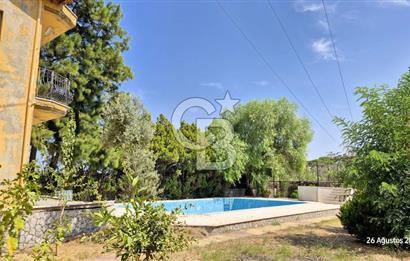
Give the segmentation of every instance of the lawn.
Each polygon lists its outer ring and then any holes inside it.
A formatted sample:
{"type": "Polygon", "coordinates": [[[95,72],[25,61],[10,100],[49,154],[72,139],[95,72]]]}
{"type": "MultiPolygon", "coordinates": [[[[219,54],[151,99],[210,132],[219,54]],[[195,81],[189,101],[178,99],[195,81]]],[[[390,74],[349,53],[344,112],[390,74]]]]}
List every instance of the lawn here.
{"type": "MultiPolygon", "coordinates": [[[[305,260],[377,260],[381,261],[396,260],[410,260],[410,252],[399,252],[386,248],[382,249],[362,244],[357,241],[343,230],[337,218],[315,223],[308,221],[280,224],[274,224],[270,226],[212,236],[207,236],[201,231],[195,231],[196,242],[190,249],[171,256],[169,260],[176,261],[182,260],[191,261],[199,260],[226,261],[230,260],[237,261],[271,261],[290,260],[294,261],[305,260]]],[[[89,242],[74,241],[65,244],[59,248],[60,256],[58,260],[65,261],[81,260],[96,257],[103,248],[99,245],[89,242]]],[[[25,255],[20,255],[19,260],[31,260],[25,255]]]]}

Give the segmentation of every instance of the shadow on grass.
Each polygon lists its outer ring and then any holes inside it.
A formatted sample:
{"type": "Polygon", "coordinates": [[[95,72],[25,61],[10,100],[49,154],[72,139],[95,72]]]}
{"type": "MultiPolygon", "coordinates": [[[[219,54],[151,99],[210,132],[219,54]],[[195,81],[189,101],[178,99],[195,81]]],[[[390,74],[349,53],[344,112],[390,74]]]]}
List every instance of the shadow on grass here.
{"type": "Polygon", "coordinates": [[[353,256],[367,256],[371,254],[375,254],[386,255],[395,258],[403,259],[404,258],[410,258],[410,251],[402,251],[390,248],[381,248],[376,246],[364,244],[348,233],[343,228],[328,226],[323,226],[315,230],[315,232],[311,231],[300,233],[291,233],[284,235],[276,236],[275,240],[289,244],[296,247],[303,247],[312,250],[317,250],[321,249],[323,254],[332,252],[337,255],[337,254],[348,253],[353,256]]]}
{"type": "Polygon", "coordinates": [[[291,234],[280,236],[276,236],[275,239],[279,241],[284,241],[294,246],[302,246],[307,248],[324,247],[334,249],[340,249],[351,250],[352,237],[348,235],[319,235],[313,232],[303,233],[303,234],[299,233],[291,234]]]}
{"type": "Polygon", "coordinates": [[[242,254],[233,261],[274,261],[276,260],[267,257],[252,255],[246,254],[242,254]]]}
{"type": "Polygon", "coordinates": [[[337,235],[343,234],[348,236],[352,238],[352,237],[346,230],[341,227],[325,226],[321,226],[320,229],[329,233],[334,234],[339,234],[337,235]]]}

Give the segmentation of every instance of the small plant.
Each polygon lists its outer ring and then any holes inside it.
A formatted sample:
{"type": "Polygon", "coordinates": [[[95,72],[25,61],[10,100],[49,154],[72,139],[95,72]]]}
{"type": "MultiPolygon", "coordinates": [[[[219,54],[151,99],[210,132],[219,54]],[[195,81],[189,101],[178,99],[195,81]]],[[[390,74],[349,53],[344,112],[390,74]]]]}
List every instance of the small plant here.
{"type": "Polygon", "coordinates": [[[31,253],[31,257],[32,257],[34,261],[54,261],[54,253],[53,251],[51,242],[46,239],[39,245],[33,248],[31,253]]]}
{"type": "Polygon", "coordinates": [[[34,161],[24,167],[23,171],[17,174],[17,177],[13,180],[4,180],[0,182],[0,246],[6,246],[7,250],[5,253],[1,252],[0,257],[4,260],[13,260],[13,255],[18,247],[18,238],[21,231],[24,228],[26,219],[32,212],[35,201],[38,199],[38,195],[36,185],[36,181],[39,175],[34,161]]]}
{"type": "Polygon", "coordinates": [[[125,212],[121,215],[116,215],[111,211],[106,208],[100,212],[96,213],[94,217],[98,225],[108,227],[102,232],[105,236],[99,238],[105,245],[106,251],[113,250],[122,261],[159,260],[167,259],[169,254],[183,249],[190,244],[190,239],[178,226],[177,216],[179,212],[178,210],[168,214],[163,206],[155,206],[147,202],[147,198],[143,196],[144,192],[140,187],[139,179],[128,176],[132,190],[131,197],[129,203],[125,204],[125,212]]]}
{"type": "Polygon", "coordinates": [[[71,220],[64,215],[64,208],[66,207],[60,205],[60,213],[59,218],[55,220],[48,230],[43,241],[38,245],[37,245],[32,249],[31,256],[34,261],[50,261],[55,260],[55,258],[58,254],[58,248],[65,240],[67,233],[72,232],[71,220]]]}
{"type": "Polygon", "coordinates": [[[289,197],[292,198],[297,199],[298,197],[298,191],[296,190],[294,190],[290,195],[289,197]]]}
{"type": "Polygon", "coordinates": [[[68,203],[64,193],[64,190],[74,186],[75,184],[74,176],[78,170],[77,165],[73,159],[75,139],[75,122],[71,114],[67,121],[66,127],[61,130],[62,142],[62,168],[58,171],[50,170],[51,174],[56,182],[55,185],[50,184],[48,188],[55,192],[59,200],[60,213],[57,219],[53,223],[47,231],[46,235],[42,243],[33,248],[32,256],[35,261],[53,260],[53,259],[58,253],[58,246],[64,242],[68,233],[72,232],[71,219],[65,215],[65,210],[68,203]],[[54,243],[54,252],[52,247],[54,243]]]}
{"type": "Polygon", "coordinates": [[[277,226],[281,224],[278,220],[273,220],[271,223],[272,226],[277,226]]]}

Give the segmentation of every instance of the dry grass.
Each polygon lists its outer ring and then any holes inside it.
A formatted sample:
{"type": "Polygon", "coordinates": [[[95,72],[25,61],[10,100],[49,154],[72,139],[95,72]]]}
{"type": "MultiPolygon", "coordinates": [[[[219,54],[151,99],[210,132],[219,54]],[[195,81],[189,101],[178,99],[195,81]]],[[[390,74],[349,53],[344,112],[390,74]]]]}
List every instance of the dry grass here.
{"type": "Polygon", "coordinates": [[[295,261],[304,260],[344,260],[348,261],[353,260],[373,260],[378,261],[401,260],[410,260],[410,252],[396,252],[390,249],[382,249],[365,245],[357,241],[343,230],[337,218],[332,220],[309,225],[302,225],[273,232],[259,236],[255,236],[226,241],[221,243],[212,243],[206,246],[198,247],[194,247],[189,250],[177,254],[171,257],[171,260],[185,260],[189,261],[200,260],[225,261],[229,260],[236,261],[256,261],[289,260],[295,261]]]}
{"type": "MultiPolygon", "coordinates": [[[[71,261],[82,260],[92,258],[101,255],[103,251],[103,246],[89,241],[82,241],[79,239],[78,239],[65,243],[58,247],[58,255],[56,260],[61,261],[71,261]]],[[[22,253],[21,253],[16,257],[16,261],[31,261],[32,259],[29,254],[30,250],[28,250],[22,253]]]]}
{"type": "MultiPolygon", "coordinates": [[[[212,242],[209,244],[194,245],[189,250],[178,253],[171,256],[169,260],[176,261],[182,260],[191,261],[199,260],[212,261],[268,261],[277,260],[304,261],[341,260],[339,261],[362,260],[387,261],[392,260],[410,260],[410,252],[396,252],[390,249],[382,249],[362,244],[357,241],[343,230],[337,218],[332,220],[311,224],[303,225],[299,225],[283,228],[276,226],[278,229],[271,229],[268,233],[262,234],[262,232],[270,230],[266,228],[257,228],[261,235],[253,235],[248,231],[239,232],[250,236],[248,236],[222,242],[212,242]]],[[[58,260],[64,261],[81,260],[98,256],[103,251],[102,246],[91,242],[82,242],[76,240],[65,244],[59,248],[59,256],[58,260]]],[[[197,231],[189,231],[197,238],[199,243],[209,242],[212,237],[207,237],[205,231],[197,231]]],[[[21,254],[17,260],[21,261],[26,260],[30,260],[27,254],[21,254]]]]}

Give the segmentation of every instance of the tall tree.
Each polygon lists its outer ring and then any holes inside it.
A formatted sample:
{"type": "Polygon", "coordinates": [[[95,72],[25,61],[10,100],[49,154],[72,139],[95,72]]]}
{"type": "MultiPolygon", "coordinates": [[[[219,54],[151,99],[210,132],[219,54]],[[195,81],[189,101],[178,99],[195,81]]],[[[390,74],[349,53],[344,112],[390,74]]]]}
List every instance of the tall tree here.
{"type": "Polygon", "coordinates": [[[223,180],[220,174],[215,173],[215,171],[197,170],[197,161],[198,151],[185,147],[176,137],[176,133],[183,135],[191,142],[197,144],[199,138],[203,138],[204,133],[202,133],[195,123],[182,122],[179,129],[175,129],[171,123],[164,115],[160,115],[156,123],[154,137],[151,144],[151,147],[157,157],[156,168],[160,175],[161,179],[161,186],[163,189],[163,196],[170,199],[193,197],[203,197],[220,195],[223,184],[223,180]]]}
{"type": "MultiPolygon", "coordinates": [[[[83,0],[74,2],[69,6],[78,17],[77,26],[46,45],[41,49],[41,66],[49,68],[60,74],[69,78],[74,95],[74,101],[70,104],[76,123],[76,139],[74,159],[81,163],[80,173],[90,176],[100,172],[101,166],[107,163],[107,154],[103,149],[100,139],[101,129],[100,124],[105,95],[115,92],[123,81],[132,78],[132,73],[129,67],[124,64],[122,53],[128,49],[128,38],[125,31],[121,28],[120,23],[122,15],[119,5],[103,0],[83,0]]],[[[50,121],[41,126],[33,129],[37,140],[47,140],[46,149],[48,153],[50,166],[56,169],[61,159],[61,139],[59,130],[66,125],[67,119],[50,121]],[[43,134],[43,138],[38,137],[43,134]]]]}
{"type": "Polygon", "coordinates": [[[176,130],[169,120],[162,114],[160,114],[156,122],[154,136],[151,143],[151,147],[156,157],[156,169],[160,175],[161,184],[161,188],[163,188],[163,196],[167,198],[182,198],[182,185],[180,182],[179,178],[181,174],[181,159],[185,149],[177,140],[175,137],[176,130]]]}
{"type": "Polygon", "coordinates": [[[310,141],[312,137],[312,133],[308,119],[299,118],[296,113],[296,106],[285,99],[281,99],[277,101],[273,100],[256,101],[252,101],[237,108],[234,113],[226,115],[226,118],[233,124],[234,130],[238,135],[241,140],[247,144],[247,154],[249,158],[246,168],[246,184],[248,188],[248,193],[253,193],[249,190],[252,188],[258,189],[259,193],[263,193],[269,180],[282,178],[291,179],[304,172],[306,165],[306,153],[307,145],[310,141]]]}
{"type": "Polygon", "coordinates": [[[169,120],[161,113],[156,120],[154,136],[151,143],[151,147],[155,154],[157,158],[156,165],[157,170],[161,173],[163,173],[166,175],[175,170],[179,161],[183,148],[180,143],[176,140],[175,135],[176,130],[169,120]]]}
{"type": "MultiPolygon", "coordinates": [[[[150,144],[152,139],[154,130],[150,115],[143,107],[138,98],[128,93],[120,92],[111,98],[104,111],[103,143],[105,148],[114,152],[119,163],[119,171],[132,177],[137,177],[141,182],[141,186],[148,195],[156,195],[158,186],[159,178],[155,168],[155,158],[154,154],[150,148],[150,144]]],[[[130,188],[123,174],[120,180],[126,193],[128,193],[130,188]]]]}
{"type": "Polygon", "coordinates": [[[248,156],[246,152],[247,144],[240,139],[238,135],[231,130],[231,126],[228,121],[216,119],[207,127],[206,134],[208,145],[206,149],[206,160],[214,164],[215,169],[209,171],[214,172],[214,177],[221,176],[226,185],[233,185],[238,182],[239,182],[242,176],[245,172],[245,168],[248,162],[248,156]]]}

